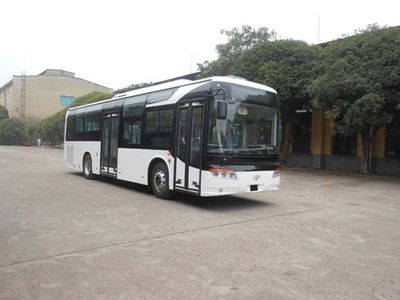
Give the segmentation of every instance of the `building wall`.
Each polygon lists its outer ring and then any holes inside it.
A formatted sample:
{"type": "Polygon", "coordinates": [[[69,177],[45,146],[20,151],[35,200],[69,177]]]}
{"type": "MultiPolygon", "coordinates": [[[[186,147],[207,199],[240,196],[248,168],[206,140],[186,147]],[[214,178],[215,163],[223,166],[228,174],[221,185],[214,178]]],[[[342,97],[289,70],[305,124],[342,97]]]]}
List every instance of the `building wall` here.
{"type": "MultiPolygon", "coordinates": [[[[332,155],[334,124],[333,120],[320,111],[313,111],[312,116],[312,120],[310,153],[290,153],[288,160],[289,165],[319,169],[324,169],[343,170],[353,172],[360,172],[362,161],[362,151],[361,136],[357,138],[357,156],[345,155],[332,155]]],[[[385,158],[385,128],[381,128],[377,132],[372,145],[372,172],[378,174],[400,176],[400,158],[385,158]]]]}
{"type": "Polygon", "coordinates": [[[12,82],[11,84],[4,88],[5,89],[0,90],[0,105],[4,106],[7,110],[11,110],[10,109],[13,105],[13,97],[14,99],[13,92],[13,87],[12,82]]]}
{"type": "MultiPolygon", "coordinates": [[[[25,76],[25,117],[44,118],[52,114],[57,112],[63,108],[60,103],[60,96],[79,97],[94,91],[105,92],[111,92],[112,90],[97,84],[78,78],[67,76],[51,76],[47,75],[43,76],[25,76]]],[[[21,116],[21,94],[22,76],[14,76],[13,81],[13,103],[10,105],[9,112],[10,117],[15,116],[21,116]]]]}

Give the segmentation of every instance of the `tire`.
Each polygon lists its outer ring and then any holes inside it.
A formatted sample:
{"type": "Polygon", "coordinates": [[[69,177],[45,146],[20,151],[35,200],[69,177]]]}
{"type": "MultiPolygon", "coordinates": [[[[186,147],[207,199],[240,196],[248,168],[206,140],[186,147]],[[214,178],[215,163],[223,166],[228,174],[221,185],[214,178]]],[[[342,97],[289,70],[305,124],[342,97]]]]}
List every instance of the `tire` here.
{"type": "Polygon", "coordinates": [[[83,175],[86,179],[94,179],[95,176],[92,171],[92,163],[91,156],[88,154],[87,153],[84,157],[83,161],[83,165],[82,169],[83,175]]]}
{"type": "Polygon", "coordinates": [[[167,166],[163,163],[157,163],[152,169],[150,179],[150,186],[153,193],[157,198],[166,199],[172,197],[173,193],[173,192],[169,190],[169,175],[167,166]]]}

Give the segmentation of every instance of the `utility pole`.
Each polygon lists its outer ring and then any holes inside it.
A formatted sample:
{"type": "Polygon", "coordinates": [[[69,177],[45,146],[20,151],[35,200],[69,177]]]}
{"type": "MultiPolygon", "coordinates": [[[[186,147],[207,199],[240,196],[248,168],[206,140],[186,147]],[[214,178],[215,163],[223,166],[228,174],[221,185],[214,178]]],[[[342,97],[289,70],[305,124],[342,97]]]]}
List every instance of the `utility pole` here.
{"type": "Polygon", "coordinates": [[[190,56],[190,73],[193,73],[193,53],[191,53],[190,56]]]}
{"type": "Polygon", "coordinates": [[[26,91],[26,76],[25,71],[22,71],[21,74],[21,103],[20,114],[21,118],[25,118],[25,109],[26,91]]]}

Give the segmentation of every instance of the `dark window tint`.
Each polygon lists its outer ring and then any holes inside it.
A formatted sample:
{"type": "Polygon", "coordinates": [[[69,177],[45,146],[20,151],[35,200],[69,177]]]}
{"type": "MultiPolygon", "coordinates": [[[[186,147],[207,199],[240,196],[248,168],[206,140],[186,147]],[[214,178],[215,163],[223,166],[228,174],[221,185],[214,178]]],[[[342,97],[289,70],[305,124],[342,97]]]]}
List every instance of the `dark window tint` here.
{"type": "Polygon", "coordinates": [[[355,156],[357,153],[357,135],[346,136],[342,136],[338,135],[333,137],[333,154],[342,155],[350,155],[355,156]]]}
{"type": "Polygon", "coordinates": [[[90,141],[99,140],[100,140],[100,132],[101,112],[101,108],[100,104],[95,106],[91,106],[86,108],[84,125],[85,139],[90,141]]]}
{"type": "Polygon", "coordinates": [[[73,140],[74,140],[75,132],[75,113],[76,112],[72,111],[68,113],[67,122],[66,136],[66,140],[70,141],[73,140]]]}
{"type": "Polygon", "coordinates": [[[123,115],[125,117],[138,117],[143,116],[146,99],[146,95],[140,95],[142,96],[137,96],[129,98],[126,99],[124,104],[123,115]]]}
{"type": "Polygon", "coordinates": [[[387,157],[400,157],[400,118],[396,118],[387,126],[386,127],[386,136],[385,155],[387,157]]]}
{"type": "Polygon", "coordinates": [[[194,167],[199,167],[200,165],[200,161],[201,139],[201,134],[202,112],[202,107],[194,107],[193,109],[192,126],[191,138],[190,159],[190,164],[194,167]]]}
{"type": "Polygon", "coordinates": [[[102,141],[101,145],[102,147],[101,151],[102,151],[101,161],[101,165],[108,166],[109,162],[109,156],[110,134],[111,118],[108,117],[103,119],[103,126],[102,141]]]}
{"type": "Polygon", "coordinates": [[[178,88],[172,88],[174,89],[170,89],[154,92],[147,95],[147,103],[152,103],[164,101],[168,99],[174,94],[177,89],[178,88]]]}
{"type": "Polygon", "coordinates": [[[100,129],[100,116],[99,114],[97,115],[90,115],[86,116],[85,121],[85,132],[87,133],[98,132],[100,129]]]}
{"type": "Polygon", "coordinates": [[[118,141],[119,121],[119,117],[112,117],[111,127],[112,125],[111,132],[110,151],[110,167],[112,167],[116,168],[117,166],[117,161],[118,145],[118,141]]]}
{"type": "Polygon", "coordinates": [[[172,132],[173,128],[173,110],[171,109],[167,109],[169,110],[161,110],[159,113],[159,132],[172,132]]]}
{"type": "Polygon", "coordinates": [[[143,119],[146,97],[146,95],[139,95],[141,96],[136,96],[125,99],[123,111],[123,126],[121,136],[121,146],[134,146],[141,145],[142,141],[142,129],[143,119]]]}
{"type": "Polygon", "coordinates": [[[158,131],[158,121],[159,111],[148,111],[146,115],[146,133],[157,133],[158,131]]]}
{"type": "Polygon", "coordinates": [[[123,138],[122,145],[137,145],[141,144],[142,121],[140,120],[125,119],[124,121],[123,130],[123,138]]]}
{"type": "Polygon", "coordinates": [[[81,109],[77,110],[75,118],[75,132],[74,139],[79,140],[84,140],[84,109],[81,109]]]}
{"type": "Polygon", "coordinates": [[[178,128],[179,132],[178,141],[178,157],[183,161],[185,161],[186,145],[187,134],[186,133],[187,129],[188,109],[184,108],[180,110],[179,117],[179,124],[178,128]]]}
{"type": "Polygon", "coordinates": [[[173,109],[162,109],[160,110],[155,110],[147,111],[146,116],[145,141],[146,146],[151,148],[162,149],[169,149],[172,145],[173,118],[173,109]]]}
{"type": "Polygon", "coordinates": [[[308,111],[303,110],[299,110],[295,115],[293,125],[293,142],[292,153],[310,153],[311,147],[311,127],[312,113],[308,111]]]}
{"type": "Polygon", "coordinates": [[[113,110],[113,111],[121,109],[124,103],[124,99],[117,99],[119,100],[108,101],[110,102],[105,102],[102,106],[103,111],[109,110],[107,111],[113,110]]]}

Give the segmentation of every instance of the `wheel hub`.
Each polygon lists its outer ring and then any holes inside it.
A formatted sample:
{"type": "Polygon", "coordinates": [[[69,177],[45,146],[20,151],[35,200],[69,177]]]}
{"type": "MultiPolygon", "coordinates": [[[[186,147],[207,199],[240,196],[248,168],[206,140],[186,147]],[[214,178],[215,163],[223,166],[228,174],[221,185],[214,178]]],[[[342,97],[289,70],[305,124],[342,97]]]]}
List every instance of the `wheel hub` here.
{"type": "Polygon", "coordinates": [[[167,186],[166,177],[166,175],[164,171],[160,169],[156,170],[153,181],[155,189],[159,192],[161,192],[165,190],[167,186]]]}
{"type": "Polygon", "coordinates": [[[87,159],[86,158],[84,167],[85,175],[89,176],[87,175],[90,175],[91,169],[91,163],[89,159],[87,159]]]}

